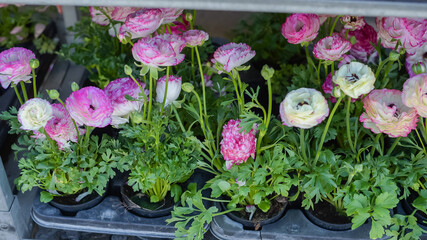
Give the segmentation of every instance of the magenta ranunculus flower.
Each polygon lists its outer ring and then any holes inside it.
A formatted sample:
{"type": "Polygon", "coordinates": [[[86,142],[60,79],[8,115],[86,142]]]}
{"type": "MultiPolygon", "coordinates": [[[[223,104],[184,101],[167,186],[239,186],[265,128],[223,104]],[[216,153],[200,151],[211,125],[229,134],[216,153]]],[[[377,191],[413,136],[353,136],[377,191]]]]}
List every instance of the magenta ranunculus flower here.
{"type": "Polygon", "coordinates": [[[171,8],[160,8],[160,9],[163,13],[164,18],[163,23],[164,24],[172,23],[183,13],[183,9],[171,8]]]}
{"type": "MultiPolygon", "coordinates": [[[[141,91],[138,85],[130,78],[126,77],[127,78],[122,78],[112,81],[104,88],[104,92],[112,101],[112,105],[114,109],[112,115],[112,120],[111,125],[116,127],[120,124],[128,122],[129,114],[135,111],[140,111],[144,103],[143,96],[139,96],[141,91]],[[128,95],[135,99],[139,99],[139,101],[130,101],[125,98],[126,95],[128,95]]],[[[144,94],[148,97],[149,91],[145,89],[145,83],[139,83],[144,90],[144,94]]]]}
{"type": "Polygon", "coordinates": [[[241,127],[239,125],[241,121],[231,119],[227,124],[223,126],[222,136],[223,138],[220,144],[221,146],[221,153],[226,161],[226,165],[227,169],[230,169],[232,165],[238,165],[246,161],[250,157],[255,158],[256,149],[256,145],[255,130],[252,129],[251,131],[247,133],[243,130],[240,134],[241,127]]]}
{"type": "Polygon", "coordinates": [[[405,105],[411,108],[415,108],[418,113],[421,117],[427,118],[427,73],[423,73],[425,74],[420,74],[410,78],[406,80],[403,86],[402,96],[402,100],[405,105]]]}
{"type": "Polygon", "coordinates": [[[227,72],[231,72],[235,68],[240,66],[244,64],[254,57],[256,53],[251,48],[251,47],[246,44],[242,43],[236,44],[238,43],[228,43],[218,48],[214,53],[214,60],[222,64],[227,72]]]}
{"type": "Polygon", "coordinates": [[[344,16],[340,18],[344,26],[344,29],[347,29],[351,31],[358,30],[362,28],[366,25],[366,22],[364,21],[364,17],[358,16],[344,16]]]}
{"type": "Polygon", "coordinates": [[[289,43],[294,44],[298,44],[306,42],[310,42],[317,37],[320,26],[320,22],[319,17],[315,14],[309,14],[297,13],[287,17],[285,23],[281,27],[281,32],[283,36],[287,39],[289,43]]]}
{"type": "Polygon", "coordinates": [[[30,60],[36,58],[35,54],[31,51],[27,49],[19,47],[13,47],[0,53],[0,82],[3,88],[7,89],[11,83],[15,84],[15,85],[22,81],[27,81],[31,79],[31,68],[29,64],[30,60]]]}
{"type": "MultiPolygon", "coordinates": [[[[354,36],[356,39],[356,41],[352,46],[349,53],[353,56],[359,60],[364,62],[365,64],[368,60],[368,57],[375,52],[375,48],[371,45],[372,42],[375,46],[377,43],[377,33],[373,27],[367,24],[364,27],[358,30],[348,32],[348,39],[349,39],[354,36]]],[[[344,28],[341,32],[341,36],[344,37],[346,33],[346,31],[344,28]]]]}
{"type": "Polygon", "coordinates": [[[186,43],[182,37],[178,35],[165,34],[159,35],[152,38],[143,38],[137,41],[132,48],[132,52],[134,59],[146,65],[154,67],[167,66],[172,66],[176,65],[180,63],[184,60],[184,54],[181,54],[182,49],[184,48],[186,43]]]}
{"type": "Polygon", "coordinates": [[[316,58],[325,60],[334,61],[338,60],[343,57],[344,54],[348,52],[351,48],[351,43],[340,36],[339,35],[335,35],[333,36],[325,37],[315,44],[313,52],[316,58]]]}
{"type": "Polygon", "coordinates": [[[370,92],[363,100],[365,112],[360,117],[360,121],[363,122],[363,126],[375,133],[384,133],[391,137],[399,137],[401,136],[406,137],[412,130],[416,128],[418,120],[418,116],[415,108],[410,108],[404,105],[402,101],[402,91],[391,89],[378,89],[370,92]]]}
{"type": "MultiPolygon", "coordinates": [[[[425,19],[397,18],[399,17],[376,17],[376,23],[378,31],[378,39],[381,39],[381,43],[385,48],[389,48],[394,49],[399,39],[402,45],[407,51],[407,52],[411,52],[415,49],[419,47],[426,41],[425,36],[427,29],[427,20],[425,19]]],[[[400,49],[401,47],[397,48],[400,49]]]]}
{"type": "MultiPolygon", "coordinates": [[[[165,106],[169,105],[171,103],[176,100],[179,96],[181,89],[182,82],[182,78],[170,75],[168,81],[168,90],[167,90],[165,106]]],[[[160,103],[162,103],[164,99],[166,87],[166,76],[163,76],[163,77],[157,80],[156,93],[156,101],[160,103]]]]}
{"type": "Polygon", "coordinates": [[[100,89],[95,87],[85,87],[70,94],[70,96],[66,99],[65,104],[66,108],[70,114],[71,117],[75,120],[77,124],[81,125],[85,125],[95,127],[104,127],[110,124],[112,120],[112,114],[114,110],[111,99],[100,89]]]}
{"type": "Polygon", "coordinates": [[[419,63],[419,62],[424,63],[427,67],[427,40],[422,46],[416,49],[415,49],[413,54],[407,54],[405,65],[409,75],[411,77],[415,76],[414,71],[413,73],[412,67],[413,65],[419,63]]]}
{"type": "MultiPolygon", "coordinates": [[[[56,103],[58,104],[52,104],[53,114],[53,118],[48,121],[45,127],[45,130],[49,137],[55,141],[60,149],[64,149],[69,148],[70,144],[69,142],[77,142],[78,137],[76,129],[68,112],[62,104],[56,103]]],[[[84,129],[79,129],[79,134],[82,135],[87,131],[84,129]]]]}
{"type": "Polygon", "coordinates": [[[199,46],[203,45],[203,43],[209,39],[209,37],[208,33],[205,32],[200,30],[189,30],[183,33],[183,37],[186,42],[187,46],[193,47],[195,46],[199,46]]]}
{"type": "Polygon", "coordinates": [[[120,28],[119,37],[120,41],[129,36],[133,39],[137,38],[146,37],[152,33],[156,31],[163,22],[164,18],[163,13],[160,9],[142,9],[128,15],[124,23],[120,28]]]}

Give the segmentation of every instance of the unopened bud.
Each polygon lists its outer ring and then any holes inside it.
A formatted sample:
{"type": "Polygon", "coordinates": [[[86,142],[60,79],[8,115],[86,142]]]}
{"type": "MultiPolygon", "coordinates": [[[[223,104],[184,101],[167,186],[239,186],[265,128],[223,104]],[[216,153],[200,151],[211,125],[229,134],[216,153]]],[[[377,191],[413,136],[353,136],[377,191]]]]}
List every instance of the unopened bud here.
{"type": "Polygon", "coordinates": [[[49,96],[52,100],[55,100],[59,98],[59,92],[57,90],[53,89],[54,90],[46,90],[49,96]]]}
{"type": "Polygon", "coordinates": [[[29,63],[30,67],[33,69],[35,69],[39,67],[39,60],[35,59],[31,59],[29,63]]]}
{"type": "Polygon", "coordinates": [[[399,59],[400,55],[399,53],[395,51],[391,51],[389,57],[391,61],[397,61],[399,59]]]}
{"type": "Polygon", "coordinates": [[[335,86],[333,90],[333,97],[338,98],[340,98],[342,96],[342,92],[339,86],[335,86]]]}
{"type": "Polygon", "coordinates": [[[189,93],[193,91],[194,90],[194,86],[190,83],[187,82],[182,84],[182,88],[184,91],[189,93]]]}
{"type": "Polygon", "coordinates": [[[193,19],[193,17],[191,13],[187,13],[185,16],[186,21],[191,22],[193,19]]]}
{"type": "Polygon", "coordinates": [[[412,65],[412,70],[415,75],[422,74],[422,73],[426,73],[427,71],[426,64],[423,62],[419,62],[417,63],[412,65]]]}
{"type": "Polygon", "coordinates": [[[267,65],[264,65],[261,71],[261,74],[264,79],[267,80],[271,79],[273,77],[275,70],[267,65]]]}
{"type": "Polygon", "coordinates": [[[71,88],[74,93],[76,91],[79,90],[79,85],[75,82],[74,81],[71,85],[71,88]]]}
{"type": "Polygon", "coordinates": [[[131,115],[132,122],[136,123],[137,124],[141,123],[143,120],[143,116],[138,112],[133,112],[131,115]]]}
{"type": "Polygon", "coordinates": [[[130,67],[127,65],[124,66],[124,71],[126,75],[130,76],[132,74],[132,70],[131,67],[130,67]]]}

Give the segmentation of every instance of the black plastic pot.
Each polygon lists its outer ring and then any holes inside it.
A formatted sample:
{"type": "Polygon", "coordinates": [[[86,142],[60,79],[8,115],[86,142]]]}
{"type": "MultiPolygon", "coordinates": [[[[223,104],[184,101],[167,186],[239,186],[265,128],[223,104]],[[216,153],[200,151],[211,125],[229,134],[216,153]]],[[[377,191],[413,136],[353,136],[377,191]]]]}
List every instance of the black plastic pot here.
{"type": "MultiPolygon", "coordinates": [[[[238,212],[230,212],[226,213],[226,217],[227,216],[233,220],[243,225],[244,229],[249,230],[259,230],[264,226],[275,222],[279,220],[284,214],[287,208],[288,204],[287,200],[279,211],[271,217],[260,221],[252,221],[242,217],[240,213],[238,212]]],[[[222,202],[220,202],[220,205],[224,212],[227,208],[226,205],[222,202]]],[[[258,209],[257,209],[257,211],[262,211],[258,209]]]]}
{"type": "MultiPolygon", "coordinates": [[[[413,206],[412,203],[418,196],[417,192],[411,191],[410,195],[406,198],[401,201],[402,207],[406,214],[408,215],[412,214],[413,211],[416,210],[413,206]]],[[[419,211],[416,211],[414,214],[415,218],[416,217],[418,224],[425,226],[427,226],[427,219],[426,215],[419,211]]]]}
{"type": "Polygon", "coordinates": [[[104,198],[106,194],[100,195],[96,192],[94,190],[93,192],[82,199],[79,204],[72,204],[74,205],[62,203],[60,202],[65,198],[70,198],[74,200],[77,196],[78,195],[68,196],[64,196],[54,197],[52,201],[48,203],[59,209],[62,215],[67,216],[74,216],[78,213],[77,212],[91,208],[99,204],[104,198]]]}
{"type": "Polygon", "coordinates": [[[154,218],[161,217],[169,215],[173,209],[175,205],[173,198],[168,194],[165,199],[161,202],[156,204],[151,204],[148,197],[141,193],[137,193],[133,191],[132,187],[131,187],[125,183],[121,187],[121,191],[120,189],[122,200],[125,205],[126,209],[135,214],[142,217],[154,218]],[[144,204],[150,205],[151,209],[142,207],[135,201],[146,203],[144,204]]]}
{"type": "Polygon", "coordinates": [[[347,217],[341,216],[335,211],[334,213],[335,208],[328,203],[322,202],[318,203],[314,205],[314,210],[306,210],[304,209],[303,211],[305,215],[311,222],[320,227],[324,229],[336,231],[343,231],[350,230],[352,226],[352,224],[350,220],[349,219],[346,223],[344,219],[347,217]],[[326,220],[319,217],[320,216],[317,211],[321,210],[319,209],[325,210],[331,214],[328,217],[338,220],[335,222],[330,222],[326,220]],[[342,223],[337,223],[341,220],[339,219],[342,219],[342,223]]]}

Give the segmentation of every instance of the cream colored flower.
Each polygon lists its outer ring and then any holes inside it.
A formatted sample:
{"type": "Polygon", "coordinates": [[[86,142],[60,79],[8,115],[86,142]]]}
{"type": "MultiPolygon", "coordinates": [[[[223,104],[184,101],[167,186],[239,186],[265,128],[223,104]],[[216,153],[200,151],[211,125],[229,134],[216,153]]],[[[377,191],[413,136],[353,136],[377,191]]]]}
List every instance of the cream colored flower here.
{"type": "Polygon", "coordinates": [[[420,74],[408,79],[403,85],[402,100],[405,105],[411,108],[415,108],[420,116],[427,118],[427,73],[425,74],[420,74]]]}
{"type": "Polygon", "coordinates": [[[296,127],[306,129],[312,128],[320,123],[328,116],[329,112],[328,104],[326,100],[320,92],[314,89],[306,88],[299,88],[301,89],[294,90],[288,93],[285,98],[280,105],[280,114],[283,124],[290,127],[296,127]]]}
{"type": "Polygon", "coordinates": [[[21,106],[18,112],[18,121],[22,124],[21,129],[26,130],[38,130],[42,127],[44,127],[49,120],[53,117],[53,112],[52,107],[48,101],[38,98],[34,98],[29,100],[21,106]]]}
{"type": "Polygon", "coordinates": [[[355,99],[364,94],[368,94],[372,90],[374,89],[375,77],[374,73],[372,71],[368,66],[358,62],[351,62],[342,66],[336,73],[333,78],[333,82],[338,85],[339,85],[341,90],[347,95],[355,99]]]}

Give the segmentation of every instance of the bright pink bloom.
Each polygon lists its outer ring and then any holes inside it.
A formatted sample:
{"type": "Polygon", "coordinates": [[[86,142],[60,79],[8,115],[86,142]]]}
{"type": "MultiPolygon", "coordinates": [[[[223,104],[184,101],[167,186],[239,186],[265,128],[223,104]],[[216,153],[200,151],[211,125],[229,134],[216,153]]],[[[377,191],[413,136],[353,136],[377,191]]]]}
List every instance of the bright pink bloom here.
{"type": "Polygon", "coordinates": [[[416,49],[415,49],[413,54],[407,54],[407,56],[405,64],[406,67],[410,77],[416,76],[415,75],[412,69],[412,65],[416,64],[420,62],[425,64],[427,67],[427,40],[422,46],[416,49]]]}
{"type": "Polygon", "coordinates": [[[416,109],[418,113],[421,117],[427,118],[427,73],[423,73],[425,74],[420,74],[406,80],[403,86],[402,99],[403,103],[407,106],[416,109]]]}
{"type": "Polygon", "coordinates": [[[256,145],[255,130],[252,129],[249,133],[245,133],[245,131],[240,132],[241,128],[239,125],[241,121],[231,119],[227,124],[223,126],[221,146],[221,152],[226,162],[226,166],[228,170],[233,165],[238,165],[246,161],[250,156],[255,159],[256,145]]]}
{"type": "MultiPolygon", "coordinates": [[[[168,88],[166,96],[165,106],[169,105],[171,103],[176,100],[179,96],[181,89],[182,82],[182,78],[171,75],[170,74],[168,81],[168,88]]],[[[163,76],[163,77],[157,80],[156,91],[156,101],[160,103],[163,103],[164,98],[166,89],[166,76],[163,76]]]]}
{"type": "Polygon", "coordinates": [[[159,35],[152,38],[143,38],[137,41],[132,48],[132,52],[134,59],[146,65],[154,67],[165,66],[172,66],[176,65],[180,63],[184,60],[185,55],[180,53],[185,46],[185,41],[181,36],[177,35],[163,34],[164,35],[159,35]]]}
{"type": "Polygon", "coordinates": [[[354,16],[344,16],[340,18],[344,26],[344,29],[347,29],[351,31],[358,30],[362,28],[366,25],[366,22],[364,21],[364,17],[354,16]]]}
{"type": "Polygon", "coordinates": [[[183,12],[183,9],[171,8],[160,8],[160,9],[163,13],[163,19],[164,17],[163,24],[173,23],[183,12]]]}
{"type": "Polygon", "coordinates": [[[94,87],[85,87],[70,94],[65,103],[67,109],[73,119],[80,125],[84,125],[96,127],[104,127],[110,124],[112,120],[111,116],[114,110],[112,105],[112,101],[101,89],[94,87]]]}
{"type": "Polygon", "coordinates": [[[406,52],[411,52],[415,49],[419,47],[426,41],[425,36],[427,29],[427,20],[423,19],[400,18],[396,17],[376,17],[376,23],[378,30],[378,39],[381,39],[381,43],[385,48],[389,48],[394,49],[399,39],[402,45],[399,48],[399,50],[402,46],[408,51],[406,52]]]}
{"type": "MultiPolygon", "coordinates": [[[[59,149],[65,149],[70,147],[69,142],[77,142],[78,137],[76,129],[68,112],[62,104],[56,103],[58,104],[52,104],[53,114],[53,118],[48,121],[45,127],[45,129],[50,138],[57,142],[59,149]]],[[[79,134],[81,135],[85,133],[85,129],[79,129],[79,134]]]]}
{"type": "MultiPolygon", "coordinates": [[[[356,39],[356,42],[353,44],[351,49],[350,50],[350,54],[359,60],[360,60],[366,63],[368,61],[368,57],[374,52],[375,52],[375,48],[371,45],[372,42],[375,46],[377,43],[377,33],[373,27],[367,24],[364,27],[358,30],[348,32],[348,39],[350,39],[353,35],[356,39]]],[[[341,32],[341,36],[344,37],[346,33],[346,31],[344,28],[341,32]]]]}
{"type": "Polygon", "coordinates": [[[22,81],[27,81],[31,79],[31,68],[29,64],[30,60],[36,58],[34,53],[27,49],[19,47],[14,47],[4,51],[0,53],[0,82],[3,88],[6,90],[11,83],[15,84],[15,85],[22,81]]]}
{"type": "Polygon", "coordinates": [[[314,14],[307,14],[297,13],[287,17],[285,23],[282,25],[281,30],[282,35],[287,39],[289,43],[294,44],[298,44],[306,42],[310,42],[317,37],[320,26],[320,21],[318,16],[314,14]]]}
{"type": "Polygon", "coordinates": [[[205,32],[200,30],[189,30],[185,32],[182,35],[188,46],[192,47],[196,46],[200,46],[204,44],[203,43],[209,39],[209,37],[208,33],[205,32]]]}
{"type": "Polygon", "coordinates": [[[363,122],[363,126],[375,133],[384,133],[391,137],[397,137],[401,136],[406,137],[412,130],[416,128],[418,120],[418,116],[415,108],[409,108],[402,103],[402,91],[391,89],[378,89],[370,92],[363,100],[365,112],[360,117],[360,121],[363,122]]]}
{"type": "Polygon", "coordinates": [[[222,64],[227,72],[231,72],[234,68],[238,67],[247,62],[255,56],[255,51],[251,50],[251,47],[243,43],[228,43],[218,48],[214,53],[214,60],[222,64]]]}
{"type": "Polygon", "coordinates": [[[124,24],[121,26],[119,36],[121,42],[126,36],[130,36],[132,40],[136,38],[146,37],[156,31],[163,22],[164,18],[163,13],[160,9],[142,9],[128,15],[126,19],[124,24]]]}
{"type": "Polygon", "coordinates": [[[336,102],[336,98],[332,96],[333,88],[334,84],[335,86],[337,85],[332,82],[332,75],[333,74],[329,73],[326,78],[323,84],[322,85],[322,89],[324,93],[332,95],[330,96],[330,100],[333,104],[334,103],[336,102]]]}
{"type": "MultiPolygon", "coordinates": [[[[111,125],[116,126],[128,122],[129,114],[135,111],[140,111],[144,104],[144,100],[143,96],[139,96],[141,91],[138,85],[130,78],[126,77],[127,78],[122,78],[112,81],[104,88],[104,92],[112,101],[113,111],[112,116],[112,120],[111,125]],[[135,99],[139,99],[139,101],[130,101],[125,98],[126,95],[128,95],[135,99]]],[[[145,88],[145,83],[139,83],[144,90],[144,93],[147,97],[149,93],[145,88]]]]}
{"type": "Polygon", "coordinates": [[[334,61],[338,60],[343,57],[344,54],[348,52],[351,48],[351,43],[340,36],[339,35],[335,35],[333,36],[325,37],[315,44],[313,52],[316,58],[325,60],[334,61]]]}

